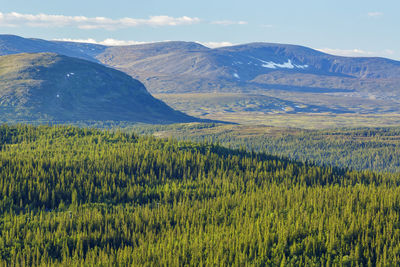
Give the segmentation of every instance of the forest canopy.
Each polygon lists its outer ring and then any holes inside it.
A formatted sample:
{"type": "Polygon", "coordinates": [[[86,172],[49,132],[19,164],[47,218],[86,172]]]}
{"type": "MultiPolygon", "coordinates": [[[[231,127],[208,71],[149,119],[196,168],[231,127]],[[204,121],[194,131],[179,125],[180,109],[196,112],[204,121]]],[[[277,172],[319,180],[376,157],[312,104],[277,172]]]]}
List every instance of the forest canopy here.
{"type": "Polygon", "coordinates": [[[58,265],[163,265],[323,265],[337,264],[350,265],[398,265],[400,261],[400,176],[395,173],[379,173],[316,165],[261,153],[250,152],[244,149],[229,149],[209,142],[197,143],[139,136],[134,134],[64,126],[51,126],[1,125],[0,130],[0,260],[6,264],[35,265],[45,264],[58,265]]]}

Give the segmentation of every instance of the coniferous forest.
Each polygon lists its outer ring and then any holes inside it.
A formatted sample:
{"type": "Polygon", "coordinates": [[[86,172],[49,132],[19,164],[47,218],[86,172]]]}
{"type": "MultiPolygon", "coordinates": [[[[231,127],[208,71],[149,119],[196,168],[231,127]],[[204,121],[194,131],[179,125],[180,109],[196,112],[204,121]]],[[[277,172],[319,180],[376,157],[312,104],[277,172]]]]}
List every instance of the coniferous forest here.
{"type": "Polygon", "coordinates": [[[400,264],[400,175],[396,173],[378,173],[317,165],[239,149],[230,149],[211,143],[194,143],[169,139],[158,139],[130,134],[64,126],[13,126],[1,125],[0,130],[0,257],[2,265],[135,265],[151,266],[216,265],[295,266],[299,265],[318,266],[342,265],[347,266],[394,266],[400,264]]]}
{"type": "Polygon", "coordinates": [[[219,143],[226,147],[239,148],[245,148],[250,151],[264,152],[270,154],[286,157],[296,160],[313,162],[319,165],[328,165],[361,170],[371,170],[379,172],[400,172],[400,127],[382,127],[342,128],[311,130],[292,128],[283,128],[263,126],[231,126],[212,123],[203,123],[199,124],[146,125],[125,126],[123,129],[128,132],[133,131],[145,135],[172,136],[178,140],[200,142],[205,140],[219,143]]]}

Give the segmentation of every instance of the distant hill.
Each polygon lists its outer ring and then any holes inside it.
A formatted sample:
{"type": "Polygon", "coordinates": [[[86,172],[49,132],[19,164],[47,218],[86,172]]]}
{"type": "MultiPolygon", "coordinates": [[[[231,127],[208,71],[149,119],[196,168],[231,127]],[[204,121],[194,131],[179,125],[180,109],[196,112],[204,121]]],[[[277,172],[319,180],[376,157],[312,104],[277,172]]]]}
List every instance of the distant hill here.
{"type": "Polygon", "coordinates": [[[13,35],[0,35],[0,55],[6,55],[22,53],[38,53],[47,52],[79,58],[88,60],[98,62],[94,57],[106,49],[106,47],[104,46],[93,44],[85,44],[75,43],[63,42],[48,41],[40,39],[33,39],[25,38],[13,35]]]}
{"type": "MultiPolygon", "coordinates": [[[[249,107],[253,112],[281,113],[318,112],[377,114],[400,112],[400,62],[383,58],[360,58],[333,56],[302,46],[280,44],[256,43],[212,49],[194,43],[182,42],[166,42],[122,47],[109,47],[95,57],[105,64],[121,70],[142,81],[151,93],[155,94],[173,107],[193,115],[210,112],[203,109],[200,113],[192,111],[193,103],[183,96],[176,96],[172,101],[168,94],[200,94],[199,99],[210,93],[216,94],[235,93],[239,98],[243,95],[259,95],[258,99],[266,100],[265,95],[283,101],[287,104],[274,107],[273,101],[263,101],[262,106],[269,109],[249,107]]],[[[229,118],[241,112],[243,105],[237,101],[228,105],[239,107],[227,110],[224,114],[229,118]]],[[[226,109],[224,104],[217,109],[226,109]]],[[[213,118],[206,114],[205,118],[213,118]]],[[[245,117],[241,114],[239,119],[245,117]]]]}
{"type": "Polygon", "coordinates": [[[293,113],[306,112],[317,113],[321,112],[375,114],[400,113],[400,62],[384,58],[360,57],[343,57],[326,54],[303,46],[267,43],[253,43],[212,49],[194,42],[164,42],[127,46],[117,46],[111,47],[93,44],[27,39],[15,36],[0,35],[0,54],[47,51],[90,60],[118,69],[141,81],[150,92],[174,107],[193,115],[209,113],[207,109],[193,112],[193,101],[187,101],[188,97],[181,97],[180,94],[201,94],[196,98],[204,102],[205,96],[213,103],[227,93],[236,95],[235,100],[245,95],[247,103],[247,93],[252,100],[257,95],[263,100],[258,110],[253,105],[244,106],[236,100],[228,105],[220,105],[216,110],[227,110],[230,116],[244,109],[262,113],[293,113]],[[285,104],[275,105],[275,100],[285,104]],[[166,94],[174,94],[173,100],[166,94]],[[216,99],[210,94],[215,94],[216,99]]]}
{"type": "Polygon", "coordinates": [[[196,43],[178,42],[167,42],[123,47],[109,47],[95,57],[105,64],[122,70],[133,76],[142,79],[151,92],[159,93],[170,92],[188,92],[233,91],[242,91],[268,89],[323,92],[358,92],[395,91],[399,97],[400,62],[382,58],[357,58],[333,56],[305,47],[292,45],[261,43],[256,43],[213,49],[207,48],[196,43]]]}
{"type": "Polygon", "coordinates": [[[102,63],[119,69],[143,81],[150,91],[156,93],[200,92],[223,91],[227,92],[266,89],[324,92],[341,92],[346,91],[367,92],[386,91],[399,96],[400,62],[383,58],[359,57],[343,57],[326,54],[306,47],[294,45],[267,43],[254,43],[211,49],[197,43],[176,41],[112,47],[94,44],[30,39],[12,35],[0,35],[0,55],[23,53],[52,52],[58,54],[81,58],[102,63]]]}
{"type": "Polygon", "coordinates": [[[0,56],[0,121],[46,121],[69,122],[90,120],[103,121],[107,120],[136,122],[157,123],[187,122],[199,120],[174,110],[161,101],[156,99],[150,95],[142,83],[123,73],[99,64],[80,59],[49,53],[37,53],[35,54],[21,54],[4,56],[0,56]]]}

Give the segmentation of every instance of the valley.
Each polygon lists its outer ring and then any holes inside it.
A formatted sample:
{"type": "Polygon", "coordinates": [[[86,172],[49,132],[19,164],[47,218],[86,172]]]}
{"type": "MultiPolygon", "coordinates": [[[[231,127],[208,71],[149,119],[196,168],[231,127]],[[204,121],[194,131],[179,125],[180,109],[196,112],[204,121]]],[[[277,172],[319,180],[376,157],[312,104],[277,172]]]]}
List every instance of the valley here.
{"type": "Polygon", "coordinates": [[[298,95],[279,94],[280,98],[264,95],[233,93],[188,93],[186,94],[154,94],[155,97],[162,100],[172,107],[189,115],[205,119],[218,120],[248,125],[262,125],[283,127],[312,128],[362,127],[395,126],[400,124],[400,116],[396,112],[398,105],[394,103],[388,107],[384,101],[372,101],[361,99],[356,100],[344,97],[324,96],[319,96],[317,101],[307,101],[307,99],[312,99],[313,95],[298,95]],[[302,103],[314,102],[315,105],[306,105],[302,103]],[[282,100],[285,98],[290,100],[282,100]],[[381,111],[377,113],[377,109],[381,111]]]}

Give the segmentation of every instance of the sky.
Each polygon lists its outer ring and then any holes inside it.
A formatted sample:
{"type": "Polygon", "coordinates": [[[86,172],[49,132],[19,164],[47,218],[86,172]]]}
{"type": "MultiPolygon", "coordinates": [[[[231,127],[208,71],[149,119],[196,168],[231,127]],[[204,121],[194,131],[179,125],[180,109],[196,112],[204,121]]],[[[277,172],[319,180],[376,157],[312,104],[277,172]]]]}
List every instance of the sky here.
{"type": "Polygon", "coordinates": [[[195,41],[213,47],[256,42],[265,42],[295,44],[309,47],[333,54],[348,56],[379,56],[400,60],[400,0],[345,0],[305,0],[301,1],[295,0],[196,0],[70,0],[66,1],[56,0],[0,0],[0,34],[13,34],[29,38],[39,38],[49,40],[60,40],[79,41],[115,45],[122,45],[161,41],[195,41]]]}

